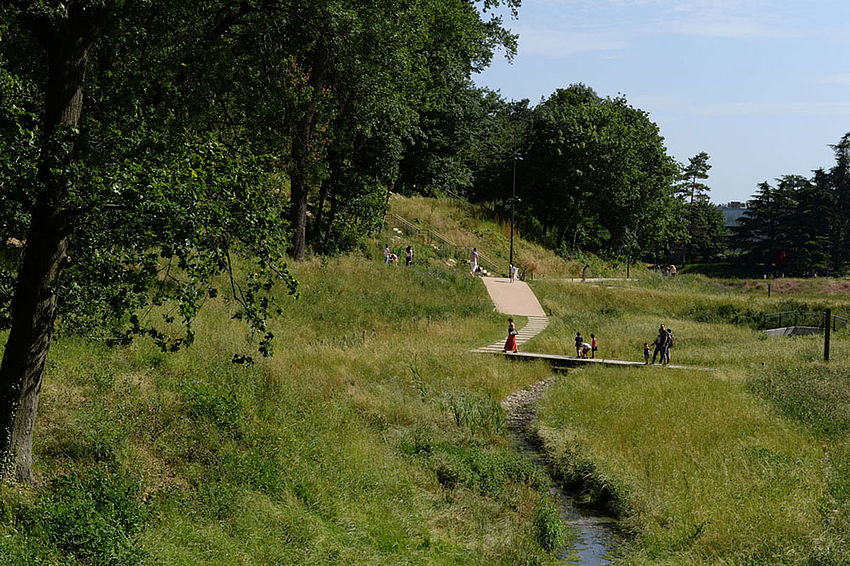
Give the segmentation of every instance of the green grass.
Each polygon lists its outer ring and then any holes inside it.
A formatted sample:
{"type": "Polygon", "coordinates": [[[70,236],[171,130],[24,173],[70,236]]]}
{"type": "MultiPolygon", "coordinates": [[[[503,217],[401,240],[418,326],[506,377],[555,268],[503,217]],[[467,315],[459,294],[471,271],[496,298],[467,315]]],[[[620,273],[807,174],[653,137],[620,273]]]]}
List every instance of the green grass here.
{"type": "MultiPolygon", "coordinates": [[[[723,283],[692,276],[622,287],[571,284],[551,281],[535,283],[535,290],[555,316],[547,332],[528,344],[530,350],[571,354],[574,331],[598,334],[601,357],[641,360],[641,344],[651,340],[658,323],[666,323],[675,330],[674,362],[715,368],[714,372],[688,372],[657,367],[628,369],[595,367],[569,372],[549,393],[540,407],[540,433],[564,480],[583,488],[586,497],[620,515],[632,538],[620,562],[628,564],[847,564],[850,556],[850,461],[848,457],[850,348],[844,331],[834,337],[830,364],[821,363],[822,337],[766,338],[752,324],[760,312],[776,312],[778,303],[820,308],[825,304],[820,288],[801,289],[793,295],[770,299],[733,291],[723,283]]],[[[839,310],[848,308],[845,297],[831,296],[828,303],[839,310]]]]}
{"type": "Polygon", "coordinates": [[[515,454],[507,440],[499,398],[548,374],[546,366],[521,365],[470,355],[467,350],[503,337],[505,320],[494,312],[481,282],[421,256],[414,267],[388,266],[356,255],[294,266],[302,296],[297,300],[283,297],[285,314],[273,324],[277,340],[274,358],[260,359],[252,349],[257,339],[230,317],[225,298],[209,303],[199,319],[197,344],[176,354],[162,354],[146,340],[116,349],[68,336],[57,341],[50,355],[35,438],[35,470],[40,483],[32,490],[0,487],[0,564],[120,564],[116,556],[133,556],[141,563],[190,564],[523,564],[528,559],[550,564],[549,539],[540,539],[536,509],[547,495],[545,475],[515,454]],[[65,497],[56,505],[70,509],[58,521],[33,521],[58,495],[57,480],[72,470],[88,486],[99,473],[135,478],[141,499],[113,490],[102,511],[65,497]],[[61,532],[68,521],[101,546],[67,544],[61,532]],[[129,528],[109,513],[116,508],[134,509],[142,519],[129,528]],[[255,356],[255,365],[231,364],[233,353],[255,356]]]}

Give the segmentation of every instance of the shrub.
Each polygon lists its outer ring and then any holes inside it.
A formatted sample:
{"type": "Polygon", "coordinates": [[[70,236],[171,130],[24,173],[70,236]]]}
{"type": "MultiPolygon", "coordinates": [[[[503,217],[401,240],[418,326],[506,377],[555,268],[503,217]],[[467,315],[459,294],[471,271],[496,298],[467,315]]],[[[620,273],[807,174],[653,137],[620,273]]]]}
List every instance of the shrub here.
{"type": "Polygon", "coordinates": [[[100,467],[86,472],[76,472],[56,478],[45,487],[33,505],[21,509],[22,521],[30,535],[48,541],[62,552],[88,564],[99,565],[129,565],[141,563],[145,554],[137,544],[136,537],[145,522],[147,512],[142,500],[142,491],[139,479],[124,472],[111,470],[106,467],[100,467]]]}

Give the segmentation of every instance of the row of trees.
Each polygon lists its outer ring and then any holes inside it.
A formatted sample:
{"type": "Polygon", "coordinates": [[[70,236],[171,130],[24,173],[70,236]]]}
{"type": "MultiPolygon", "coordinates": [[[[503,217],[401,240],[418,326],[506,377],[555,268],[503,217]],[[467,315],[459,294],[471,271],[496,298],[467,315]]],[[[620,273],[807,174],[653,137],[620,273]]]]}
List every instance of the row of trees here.
{"type": "Polygon", "coordinates": [[[736,230],[735,246],[744,252],[750,264],[772,266],[778,272],[801,274],[834,274],[846,271],[850,266],[850,132],[834,145],[835,165],[828,170],[818,169],[810,179],[799,175],[787,175],[778,179],[774,186],[766,182],[759,185],[757,193],[747,204],[747,209],[736,230]]]}
{"type": "MultiPolygon", "coordinates": [[[[517,42],[491,10],[502,4],[515,12],[520,0],[388,0],[380,2],[289,0],[10,0],[0,4],[0,241],[5,255],[0,264],[0,323],[10,331],[0,366],[0,450],[5,474],[27,482],[31,476],[31,441],[44,369],[56,323],[69,332],[101,333],[121,342],[143,333],[169,351],[193,342],[192,320],[203,301],[218,294],[213,282],[224,272],[241,318],[258,331],[260,352],[271,354],[273,335],[265,322],[280,308],[272,302],[271,287],[280,280],[296,292],[283,257],[303,258],[308,242],[328,248],[343,245],[381,220],[388,193],[399,179],[438,154],[439,147],[420,155],[433,120],[456,113],[470,89],[470,73],[487,65],[497,47],[513,54],[517,42]],[[233,253],[252,259],[241,281],[233,267],[233,253]]],[[[428,171],[442,170],[436,160],[428,171]]]]}
{"type": "Polygon", "coordinates": [[[700,153],[685,166],[677,163],[668,155],[658,128],[643,110],[632,107],[622,95],[614,98],[601,97],[586,85],[576,84],[556,92],[532,108],[527,100],[506,101],[490,91],[467,89],[463,109],[450,115],[432,116],[425,147],[418,147],[424,159],[416,162],[415,172],[402,175],[401,188],[412,191],[422,187],[450,188],[474,201],[499,203],[506,209],[516,177],[516,193],[521,202],[518,212],[525,232],[567,255],[583,250],[610,256],[630,257],[658,261],[711,260],[724,251],[726,242],[723,217],[707,198],[708,154],[700,153]]]}

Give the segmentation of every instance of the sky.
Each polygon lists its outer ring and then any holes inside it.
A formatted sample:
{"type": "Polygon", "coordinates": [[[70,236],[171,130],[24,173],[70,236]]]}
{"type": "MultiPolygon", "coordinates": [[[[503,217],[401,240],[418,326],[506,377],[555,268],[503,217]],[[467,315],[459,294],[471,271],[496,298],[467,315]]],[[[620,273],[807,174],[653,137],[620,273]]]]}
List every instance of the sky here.
{"type": "Polygon", "coordinates": [[[819,167],[828,168],[835,162],[831,147],[850,131],[850,0],[771,1],[744,0],[523,0],[517,21],[506,17],[505,25],[520,36],[518,54],[510,63],[500,53],[489,68],[475,78],[476,84],[500,91],[506,99],[529,99],[533,105],[560,88],[583,82],[602,96],[624,95],[631,105],[644,110],[658,124],[669,154],[682,163],[703,150],[709,153],[711,198],[716,204],[750,199],[759,183],[788,174],[810,175],[819,167]]]}

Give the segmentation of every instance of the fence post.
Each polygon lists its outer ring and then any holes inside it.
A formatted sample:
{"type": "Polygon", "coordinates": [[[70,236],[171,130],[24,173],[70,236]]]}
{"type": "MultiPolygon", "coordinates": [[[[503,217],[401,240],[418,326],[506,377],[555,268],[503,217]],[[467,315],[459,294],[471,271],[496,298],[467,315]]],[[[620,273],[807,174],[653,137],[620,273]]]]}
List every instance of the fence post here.
{"type": "Polygon", "coordinates": [[[825,313],[826,321],[826,325],[824,333],[824,361],[827,362],[829,361],[830,335],[831,326],[829,322],[832,316],[831,313],[831,309],[828,308],[825,313]]]}
{"type": "Polygon", "coordinates": [[[767,295],[769,299],[771,296],[771,283],[768,283],[767,289],[768,291],[767,295]]]}

